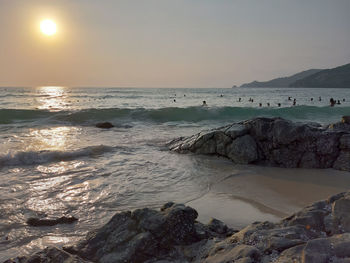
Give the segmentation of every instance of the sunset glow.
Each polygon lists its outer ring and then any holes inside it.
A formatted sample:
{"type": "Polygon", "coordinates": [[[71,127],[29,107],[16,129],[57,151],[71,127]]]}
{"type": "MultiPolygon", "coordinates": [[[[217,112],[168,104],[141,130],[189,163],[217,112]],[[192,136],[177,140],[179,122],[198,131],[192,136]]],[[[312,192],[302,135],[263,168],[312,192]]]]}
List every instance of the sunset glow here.
{"type": "Polygon", "coordinates": [[[49,36],[55,35],[57,31],[57,27],[55,22],[54,21],[49,19],[45,19],[40,22],[40,29],[43,34],[49,36]]]}

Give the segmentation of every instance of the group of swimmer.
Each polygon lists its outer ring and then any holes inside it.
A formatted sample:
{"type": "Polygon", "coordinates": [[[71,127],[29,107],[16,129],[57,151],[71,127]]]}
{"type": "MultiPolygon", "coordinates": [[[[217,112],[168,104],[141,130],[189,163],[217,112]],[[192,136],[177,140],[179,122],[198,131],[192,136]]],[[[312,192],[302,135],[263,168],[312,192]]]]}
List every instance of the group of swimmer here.
{"type": "MultiPolygon", "coordinates": [[[[330,106],[333,107],[337,104],[338,105],[340,105],[341,104],[340,100],[336,100],[332,98],[330,98],[330,106]]],[[[296,106],[296,102],[297,102],[296,98],[293,98],[289,96],[288,99],[288,101],[293,101],[292,104],[294,106],[296,106]]],[[[208,106],[206,101],[203,101],[202,104],[202,106],[208,106]]],[[[254,99],[250,97],[248,101],[252,103],[254,102],[254,99]]],[[[320,95],[318,98],[318,101],[322,101],[322,97],[320,95]]],[[[242,102],[242,98],[240,97],[239,97],[237,102],[242,102]]],[[[269,107],[271,106],[269,102],[266,103],[267,107],[269,107]]],[[[314,99],[312,96],[310,99],[311,102],[315,100],[314,99]]],[[[277,103],[277,106],[280,107],[281,107],[281,103],[277,103]]],[[[259,107],[261,107],[264,105],[261,103],[259,103],[259,107]]],[[[342,100],[344,102],[346,101],[344,97],[342,100]]],[[[176,99],[172,100],[175,102],[176,102],[176,99]]],[[[223,97],[222,93],[220,96],[221,97],[223,97]]],[[[185,93],[184,96],[185,97],[186,97],[185,93]]],[[[175,95],[176,97],[176,94],[175,95]]]]}

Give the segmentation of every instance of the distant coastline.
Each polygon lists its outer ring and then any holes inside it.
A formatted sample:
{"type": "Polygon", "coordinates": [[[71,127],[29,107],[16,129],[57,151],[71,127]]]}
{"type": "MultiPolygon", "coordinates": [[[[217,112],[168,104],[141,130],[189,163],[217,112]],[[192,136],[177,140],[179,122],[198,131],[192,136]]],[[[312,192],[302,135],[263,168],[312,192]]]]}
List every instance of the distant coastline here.
{"type": "Polygon", "coordinates": [[[245,88],[249,87],[260,88],[269,88],[273,87],[280,88],[296,87],[297,88],[350,88],[350,63],[345,65],[330,69],[312,69],[300,72],[295,74],[291,76],[276,78],[268,81],[255,81],[248,83],[244,83],[239,87],[245,88]]]}

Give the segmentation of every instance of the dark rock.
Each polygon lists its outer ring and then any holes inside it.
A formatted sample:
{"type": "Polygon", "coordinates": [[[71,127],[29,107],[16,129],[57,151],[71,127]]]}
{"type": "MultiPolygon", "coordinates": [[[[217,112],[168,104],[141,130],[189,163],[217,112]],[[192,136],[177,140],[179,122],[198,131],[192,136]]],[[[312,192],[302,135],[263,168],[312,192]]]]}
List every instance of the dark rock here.
{"type": "Polygon", "coordinates": [[[229,158],[236,163],[243,164],[248,164],[254,162],[258,157],[257,146],[255,140],[249,135],[245,135],[243,136],[235,139],[232,143],[227,146],[227,157],[229,158]]]}
{"type": "Polygon", "coordinates": [[[27,220],[27,224],[33,226],[37,227],[38,226],[53,226],[59,224],[71,224],[78,220],[76,217],[66,217],[65,216],[55,219],[46,219],[34,218],[30,218],[27,220]]]}
{"type": "Polygon", "coordinates": [[[229,262],[240,263],[261,263],[274,262],[278,263],[313,262],[321,263],[323,262],[346,263],[350,262],[350,191],[332,196],[325,201],[319,201],[284,219],[277,223],[263,222],[255,222],[236,233],[219,220],[214,219],[207,225],[195,221],[197,214],[195,210],[187,206],[170,202],[166,204],[158,211],[147,208],[118,213],[103,227],[91,232],[75,246],[62,249],[55,248],[47,248],[31,256],[19,257],[7,260],[6,263],[45,263],[49,262],[60,263],[83,262],[117,263],[121,262],[146,263],[203,263],[229,262]]]}
{"type": "Polygon", "coordinates": [[[114,126],[112,123],[108,122],[101,122],[103,123],[98,123],[95,125],[97,128],[101,128],[106,129],[113,128],[114,126]]]}
{"type": "Polygon", "coordinates": [[[341,151],[338,157],[334,163],[333,168],[340,170],[346,171],[350,171],[350,151],[341,151]]]}
{"type": "Polygon", "coordinates": [[[161,211],[152,210],[147,208],[136,210],[132,212],[125,212],[117,214],[102,228],[88,234],[86,239],[75,246],[75,250],[81,257],[101,262],[143,262],[152,258],[161,258],[173,251],[175,245],[187,245],[200,240],[195,228],[195,220],[198,215],[194,209],[178,204],[169,203],[162,207],[161,211]]]}
{"type": "Polygon", "coordinates": [[[350,116],[343,116],[342,118],[342,122],[348,124],[350,124],[350,116]]]}
{"type": "Polygon", "coordinates": [[[48,247],[43,250],[30,256],[22,257],[18,257],[11,259],[5,261],[4,263],[83,263],[88,262],[90,261],[85,261],[77,256],[75,255],[70,254],[62,250],[55,247],[48,247]]]}
{"type": "Polygon", "coordinates": [[[213,218],[212,218],[209,223],[208,226],[210,230],[220,234],[224,234],[227,233],[228,229],[228,227],[221,221],[217,219],[213,218]]]}
{"type": "Polygon", "coordinates": [[[239,164],[247,164],[251,163],[283,167],[292,168],[302,167],[305,168],[333,168],[346,171],[350,171],[350,124],[342,123],[335,124],[331,127],[323,127],[319,124],[311,123],[306,124],[300,123],[296,123],[280,118],[256,118],[248,121],[236,123],[206,132],[202,132],[198,134],[185,138],[181,138],[173,141],[168,144],[169,149],[181,153],[192,152],[200,154],[214,154],[226,157],[239,164]]]}

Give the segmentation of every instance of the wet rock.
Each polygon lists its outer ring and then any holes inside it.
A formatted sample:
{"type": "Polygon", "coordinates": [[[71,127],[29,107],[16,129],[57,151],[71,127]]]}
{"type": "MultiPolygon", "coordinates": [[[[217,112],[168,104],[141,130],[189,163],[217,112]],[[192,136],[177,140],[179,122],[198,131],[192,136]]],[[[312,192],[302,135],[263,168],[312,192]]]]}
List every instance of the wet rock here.
{"type": "Polygon", "coordinates": [[[227,157],[234,161],[235,163],[244,164],[248,164],[253,162],[258,159],[257,146],[255,140],[249,135],[245,135],[243,136],[235,139],[231,144],[227,146],[226,153],[227,151],[227,157]]]}
{"type": "Polygon", "coordinates": [[[27,220],[27,224],[31,226],[36,226],[34,227],[43,226],[53,226],[59,224],[71,224],[79,220],[75,217],[68,217],[64,216],[56,219],[48,219],[34,218],[30,218],[27,220]]]}
{"type": "Polygon", "coordinates": [[[350,124],[350,116],[343,116],[342,118],[342,122],[348,124],[350,124]]]}
{"type": "Polygon", "coordinates": [[[306,124],[302,123],[297,123],[279,118],[256,118],[251,120],[236,123],[201,133],[185,138],[178,139],[168,144],[169,149],[175,151],[182,153],[191,152],[202,154],[214,154],[226,157],[239,164],[247,164],[251,163],[283,167],[292,168],[302,167],[305,168],[333,168],[346,171],[350,171],[350,125],[346,123],[339,123],[335,124],[331,127],[323,127],[319,124],[311,123],[306,124]]]}
{"type": "Polygon", "coordinates": [[[195,220],[198,215],[194,209],[178,204],[168,203],[159,211],[146,208],[136,210],[132,212],[125,212],[116,214],[104,227],[88,234],[86,239],[79,243],[74,249],[80,257],[95,261],[104,262],[143,262],[152,258],[162,258],[168,254],[175,253],[174,246],[181,245],[187,245],[200,240],[195,228],[195,220]]]}
{"type": "Polygon", "coordinates": [[[344,134],[340,139],[340,149],[349,150],[350,150],[350,134],[344,134]]]}
{"type": "Polygon", "coordinates": [[[338,227],[341,232],[350,232],[350,196],[346,196],[346,197],[341,198],[334,202],[332,206],[332,214],[334,222],[334,225],[338,227]]]}
{"type": "Polygon", "coordinates": [[[62,250],[55,247],[48,247],[43,250],[30,256],[21,257],[17,257],[12,259],[7,260],[3,263],[82,263],[89,262],[82,259],[75,255],[70,254],[62,250]]]}
{"type": "Polygon", "coordinates": [[[344,171],[350,171],[350,151],[341,151],[338,157],[334,163],[333,168],[344,171]]]}
{"type": "Polygon", "coordinates": [[[210,230],[220,234],[224,234],[227,233],[228,229],[228,227],[221,221],[217,219],[213,218],[212,218],[208,224],[208,226],[210,230]]]}
{"type": "Polygon", "coordinates": [[[321,263],[326,262],[348,263],[350,259],[350,192],[344,192],[333,196],[324,201],[319,201],[276,223],[266,222],[256,222],[237,232],[229,228],[221,221],[214,219],[206,225],[195,221],[197,217],[197,212],[189,207],[171,202],[165,204],[159,211],[147,208],[118,213],[103,227],[91,232],[83,239],[74,246],[64,248],[64,251],[57,248],[48,248],[30,256],[11,259],[5,263],[17,263],[52,262],[56,263],[83,262],[119,263],[123,262],[144,263],[192,263],[241,262],[261,263],[274,262],[278,263],[313,262],[321,263]]]}
{"type": "Polygon", "coordinates": [[[102,123],[98,123],[95,125],[97,128],[110,129],[108,128],[113,128],[114,126],[112,123],[108,122],[100,122],[102,123]]]}

